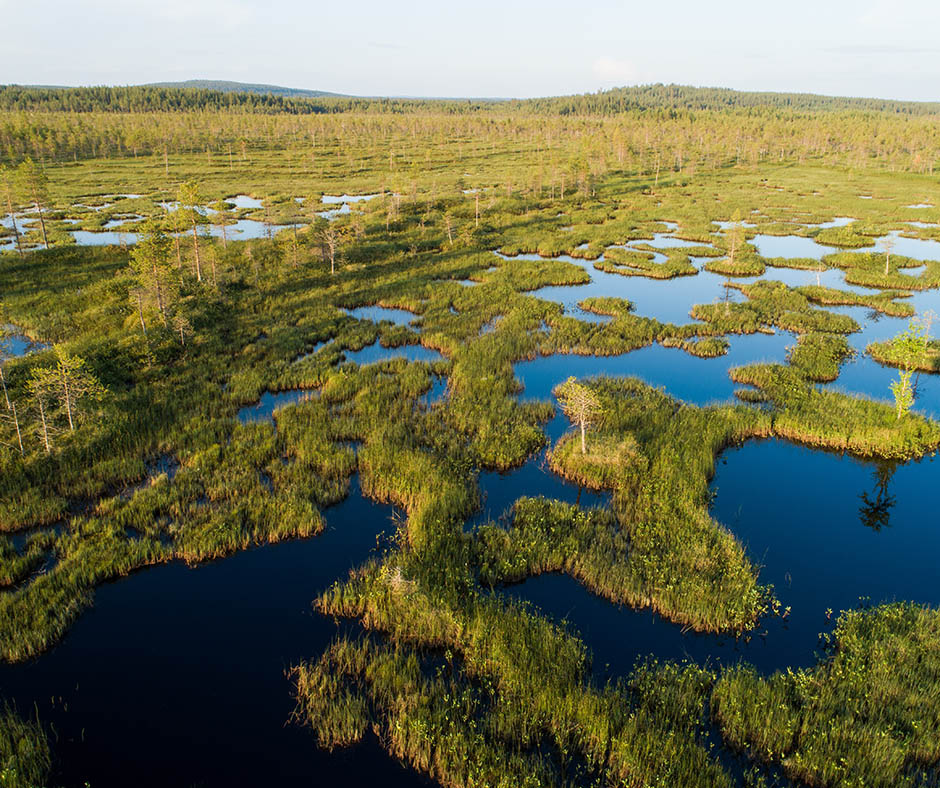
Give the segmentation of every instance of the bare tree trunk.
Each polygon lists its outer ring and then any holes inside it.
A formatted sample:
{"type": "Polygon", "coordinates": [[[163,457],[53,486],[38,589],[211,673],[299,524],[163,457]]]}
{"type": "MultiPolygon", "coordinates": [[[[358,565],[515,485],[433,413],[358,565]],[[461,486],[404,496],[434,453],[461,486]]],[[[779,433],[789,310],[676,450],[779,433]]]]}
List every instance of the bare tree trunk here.
{"type": "Polygon", "coordinates": [[[14,209],[11,201],[8,196],[8,211],[11,218],[12,228],[14,233],[16,246],[18,252],[22,257],[23,253],[20,237],[20,234],[16,224],[14,209]]]}
{"type": "Polygon", "coordinates": [[[146,337],[147,332],[142,309],[142,295],[139,290],[137,293],[137,299],[139,318],[143,333],[146,337]]]}
{"type": "Polygon", "coordinates": [[[581,438],[581,442],[582,454],[586,454],[585,428],[585,424],[582,420],[580,424],[581,438]]]}
{"type": "Polygon", "coordinates": [[[8,392],[5,382],[5,378],[2,365],[0,365],[0,386],[2,386],[3,392],[5,398],[7,409],[10,410],[11,408],[11,403],[8,392]]]}
{"type": "Polygon", "coordinates": [[[44,216],[42,210],[42,208],[39,202],[34,200],[39,216],[44,247],[45,249],[49,248],[44,220],[44,216]]]}
{"type": "Polygon", "coordinates": [[[160,285],[156,268],[155,265],[153,271],[156,291],[158,310],[160,313],[163,324],[166,329],[167,326],[167,321],[162,289],[160,285]]]}
{"type": "Polygon", "coordinates": [[[74,433],[74,428],[71,405],[71,396],[68,383],[68,377],[63,377],[63,381],[64,400],[66,407],[70,431],[74,433]]]}
{"type": "Polygon", "coordinates": [[[21,453],[21,455],[25,455],[20,428],[18,421],[18,417],[15,405],[13,402],[10,407],[12,411],[13,419],[16,431],[19,446],[21,453]]]}
{"type": "Polygon", "coordinates": [[[221,235],[223,243],[223,248],[227,250],[227,243],[226,224],[224,216],[221,223],[221,235]]]}
{"type": "Polygon", "coordinates": [[[192,225],[194,244],[194,252],[196,272],[198,282],[202,282],[200,259],[198,241],[198,237],[196,221],[194,215],[192,225]]]}
{"type": "Polygon", "coordinates": [[[51,451],[47,426],[45,418],[44,408],[42,398],[38,397],[37,399],[39,407],[43,437],[46,453],[50,455],[51,451]]]}

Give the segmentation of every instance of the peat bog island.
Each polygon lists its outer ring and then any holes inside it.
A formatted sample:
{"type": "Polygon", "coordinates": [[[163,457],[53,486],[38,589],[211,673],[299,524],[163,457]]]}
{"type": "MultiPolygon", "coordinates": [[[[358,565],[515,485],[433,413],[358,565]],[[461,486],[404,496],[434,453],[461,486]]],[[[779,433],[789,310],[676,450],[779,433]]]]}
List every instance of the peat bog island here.
{"type": "MultiPolygon", "coordinates": [[[[221,82],[148,84],[177,71],[135,68],[126,78],[70,77],[66,55],[47,51],[42,72],[0,89],[0,786],[7,788],[155,786],[387,786],[624,788],[927,787],[940,782],[940,529],[938,514],[940,413],[940,102],[842,97],[667,85],[653,71],[647,84],[545,98],[359,98],[363,95],[485,95],[489,85],[446,92],[405,81],[378,91],[336,63],[323,65],[315,85],[350,96],[221,82]]],[[[403,50],[362,48],[391,79],[403,50]]],[[[202,70],[219,73],[225,25],[202,70]]],[[[868,96],[863,79],[842,92],[868,96]]],[[[534,95],[558,96],[549,79],[534,95]]]]}

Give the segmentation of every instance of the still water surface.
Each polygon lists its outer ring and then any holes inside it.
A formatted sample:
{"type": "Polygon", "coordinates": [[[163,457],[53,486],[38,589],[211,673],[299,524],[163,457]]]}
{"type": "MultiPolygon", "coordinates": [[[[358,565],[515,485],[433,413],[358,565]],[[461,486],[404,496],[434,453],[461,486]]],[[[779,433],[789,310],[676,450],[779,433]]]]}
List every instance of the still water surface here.
{"type": "MultiPolygon", "coordinates": [[[[35,710],[56,731],[57,785],[78,786],[168,785],[323,785],[344,784],[426,785],[424,778],[396,764],[372,739],[348,752],[329,754],[318,750],[308,732],[287,723],[292,707],[287,667],[320,654],[340,629],[311,609],[310,601],[391,537],[393,508],[364,499],[354,476],[348,499],[324,512],[329,529],[319,537],[259,548],[195,569],[173,564],[143,571],[97,590],[94,608],[82,616],[56,648],[29,664],[0,667],[0,690],[23,710],[35,710]]],[[[745,659],[764,671],[813,664],[820,632],[832,627],[829,611],[899,598],[940,605],[935,558],[940,549],[933,498],[940,469],[933,458],[898,466],[866,462],[775,441],[753,441],[722,453],[712,483],[711,514],[736,534],[790,613],[786,620],[768,619],[750,640],[689,634],[649,612],[619,608],[593,595],[568,576],[540,576],[499,592],[527,600],[556,620],[566,619],[593,650],[596,680],[626,674],[637,659],[649,654],[719,665],[745,659]]],[[[732,401],[734,388],[726,373],[731,366],[765,360],[783,362],[795,336],[779,331],[773,335],[731,336],[728,356],[703,360],[657,345],[614,357],[548,356],[515,364],[523,399],[551,399],[551,388],[569,376],[635,375],[694,405],[732,401]]],[[[590,262],[565,257],[591,274],[591,284],[534,291],[583,319],[577,303],[589,295],[613,295],[634,301],[638,314],[672,322],[687,322],[691,305],[726,297],[723,278],[706,273],[665,282],[598,272],[590,262]]],[[[563,481],[546,468],[544,450],[515,471],[479,473],[482,507],[467,526],[505,518],[519,495],[542,495],[588,506],[609,504],[609,493],[589,493],[563,481]]],[[[864,331],[849,338],[860,354],[845,366],[834,388],[884,399],[894,373],[863,355],[867,342],[893,337],[907,321],[872,315],[862,308],[836,307],[860,322],[864,331]]],[[[400,356],[412,361],[438,361],[440,355],[420,346],[389,349],[376,344],[344,357],[362,365],[400,356]]],[[[238,415],[244,421],[272,419],[273,410],[316,392],[267,393],[238,415]]],[[[412,325],[418,316],[407,311],[365,306],[348,312],[361,319],[412,325]]],[[[921,375],[916,410],[940,416],[940,390],[936,376],[921,375]]],[[[769,255],[817,256],[811,240],[768,237],[777,245],[761,251],[769,255]]],[[[815,284],[814,272],[770,269],[765,277],[796,284],[815,284]]],[[[564,433],[568,423],[558,415],[544,429],[551,445],[564,433]]],[[[915,308],[940,310],[936,292],[915,294],[915,308]]],[[[897,254],[924,253],[923,259],[940,259],[935,246],[917,246],[897,254]]],[[[436,379],[428,404],[446,396],[446,379],[436,379]]],[[[36,348],[19,336],[8,347],[17,355],[36,348]]],[[[845,288],[840,272],[825,272],[822,283],[845,288]]]]}

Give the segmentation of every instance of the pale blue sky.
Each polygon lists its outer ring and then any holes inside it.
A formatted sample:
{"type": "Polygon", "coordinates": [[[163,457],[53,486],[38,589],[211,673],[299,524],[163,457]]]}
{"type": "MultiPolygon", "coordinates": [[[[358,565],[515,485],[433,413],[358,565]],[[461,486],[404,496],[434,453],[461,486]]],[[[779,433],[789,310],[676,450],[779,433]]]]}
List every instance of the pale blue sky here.
{"type": "Polygon", "coordinates": [[[585,92],[622,85],[655,82],[940,101],[940,0],[791,0],[778,4],[739,0],[707,2],[581,2],[490,0],[451,2],[371,0],[149,0],[145,5],[135,0],[0,0],[0,83],[121,84],[202,78],[259,82],[363,95],[479,96],[537,96],[585,92]]]}

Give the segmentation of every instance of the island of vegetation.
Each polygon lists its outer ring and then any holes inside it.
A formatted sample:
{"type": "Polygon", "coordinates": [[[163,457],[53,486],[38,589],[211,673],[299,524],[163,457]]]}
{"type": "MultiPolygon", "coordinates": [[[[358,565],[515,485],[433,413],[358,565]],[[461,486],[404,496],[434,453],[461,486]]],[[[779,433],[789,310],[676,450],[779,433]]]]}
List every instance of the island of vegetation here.
{"type": "MultiPolygon", "coordinates": [[[[887,463],[923,462],[940,447],[940,424],[920,406],[922,383],[940,370],[928,305],[940,286],[940,258],[911,257],[902,241],[940,242],[937,106],[653,86],[585,96],[510,102],[395,101],[218,90],[198,88],[0,89],[0,506],[0,656],[6,669],[45,659],[93,605],[98,587],[160,564],[198,565],[277,542],[322,538],[332,508],[352,495],[390,504],[399,512],[391,543],[344,565],[311,600],[317,614],[348,624],[321,651],[293,661],[283,688],[297,703],[291,723],[310,728],[309,747],[347,748],[375,735],[390,755],[444,786],[912,786],[932,784],[940,757],[940,613],[916,601],[882,600],[835,612],[816,663],[765,673],[749,663],[661,660],[638,642],[632,670],[603,680],[593,669],[591,643],[575,628],[512,596],[512,587],[538,575],[565,574],[609,605],[650,612],[666,627],[744,642],[791,613],[787,589],[761,581],[761,557],[712,514],[710,484],[722,452],[748,441],[771,440],[887,463]],[[608,374],[602,362],[653,350],[741,388],[720,402],[690,402],[635,375],[608,374]],[[592,490],[605,504],[589,507],[518,484],[508,511],[482,516],[491,477],[534,465],[540,456],[559,488],[592,490]],[[520,379],[523,364],[563,359],[543,396],[529,396],[520,379]],[[884,377],[871,393],[839,387],[843,370],[862,359],[884,377]],[[738,359],[737,342],[791,335],[785,354],[738,359]],[[764,239],[792,238],[823,248],[818,257],[761,253],[764,239]],[[653,286],[668,298],[688,286],[688,309],[647,313],[653,286]],[[862,322],[903,322],[859,348],[862,322]],[[567,375],[565,359],[597,357],[599,374],[567,375]],[[571,429],[550,437],[558,413],[571,429]]],[[[37,698],[33,707],[7,703],[0,718],[0,786],[57,785],[56,741],[37,698]]]]}

